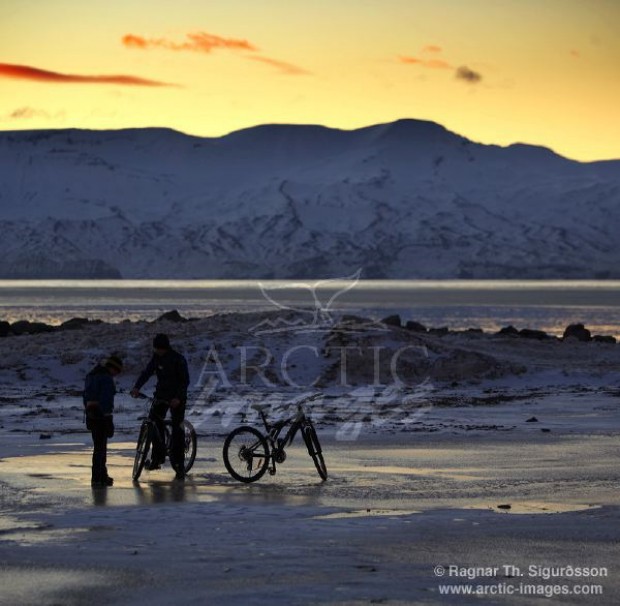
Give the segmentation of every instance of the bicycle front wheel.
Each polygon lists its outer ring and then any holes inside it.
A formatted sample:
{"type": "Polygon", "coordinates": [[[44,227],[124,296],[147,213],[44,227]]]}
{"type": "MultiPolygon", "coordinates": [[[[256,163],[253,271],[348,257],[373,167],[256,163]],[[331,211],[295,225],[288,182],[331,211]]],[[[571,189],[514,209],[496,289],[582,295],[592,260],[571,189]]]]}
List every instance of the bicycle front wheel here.
{"type": "Polygon", "coordinates": [[[152,444],[151,425],[147,422],[143,422],[141,426],[137,443],[132,474],[132,479],[137,482],[142,472],[152,444]]]}
{"type": "Polygon", "coordinates": [[[188,473],[194,464],[197,452],[197,436],[194,428],[189,421],[184,420],[182,423],[182,427],[184,431],[184,448],[185,452],[184,465],[185,473],[188,473]]]}
{"type": "Polygon", "coordinates": [[[316,431],[312,422],[308,421],[302,429],[303,438],[309,453],[314,463],[318,473],[322,480],[326,480],[328,476],[325,462],[322,454],[322,450],[320,444],[316,431]]]}
{"type": "Polygon", "coordinates": [[[239,427],[231,432],[225,440],[223,448],[223,457],[226,468],[232,477],[237,480],[246,483],[254,482],[261,478],[267,470],[269,459],[269,446],[264,436],[257,429],[250,427],[239,427]]]}

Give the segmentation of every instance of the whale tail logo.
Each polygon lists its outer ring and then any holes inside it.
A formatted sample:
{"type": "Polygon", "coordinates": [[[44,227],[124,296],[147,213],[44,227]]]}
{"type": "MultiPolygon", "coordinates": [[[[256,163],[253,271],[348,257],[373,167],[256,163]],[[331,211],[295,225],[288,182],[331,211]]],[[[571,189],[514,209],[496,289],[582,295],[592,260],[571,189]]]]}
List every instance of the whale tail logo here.
{"type": "Polygon", "coordinates": [[[357,286],[362,272],[361,268],[349,276],[319,280],[312,283],[296,282],[281,286],[272,287],[259,281],[259,287],[264,298],[277,308],[287,312],[295,312],[299,316],[293,320],[282,318],[276,320],[266,319],[249,330],[256,334],[260,333],[294,331],[298,332],[329,331],[336,323],[333,313],[334,306],[345,294],[357,286]]]}

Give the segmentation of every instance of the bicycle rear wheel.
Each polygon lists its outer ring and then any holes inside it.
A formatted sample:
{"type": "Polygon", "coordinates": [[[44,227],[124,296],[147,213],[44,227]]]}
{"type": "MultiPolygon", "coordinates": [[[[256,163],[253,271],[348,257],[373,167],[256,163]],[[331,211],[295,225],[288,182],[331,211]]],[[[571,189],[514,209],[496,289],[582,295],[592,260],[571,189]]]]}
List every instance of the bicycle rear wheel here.
{"type": "Polygon", "coordinates": [[[184,432],[184,444],[185,454],[184,465],[185,473],[188,473],[194,464],[197,452],[197,436],[194,428],[189,421],[183,420],[182,425],[184,432]]]}
{"type": "Polygon", "coordinates": [[[267,469],[269,461],[269,446],[264,436],[257,429],[250,427],[239,427],[231,432],[225,440],[223,448],[223,456],[225,467],[233,478],[244,483],[254,482],[262,477],[267,469]]]}
{"type": "Polygon", "coordinates": [[[315,428],[311,421],[307,420],[306,423],[302,429],[303,438],[309,453],[314,463],[318,473],[322,480],[326,480],[328,476],[326,465],[322,454],[322,450],[320,444],[315,428]]]}
{"type": "Polygon", "coordinates": [[[141,425],[138,439],[136,449],[132,474],[132,479],[137,482],[142,472],[152,444],[151,426],[150,423],[145,421],[141,425]]]}
{"type": "MultiPolygon", "coordinates": [[[[180,423],[184,434],[184,472],[187,474],[194,464],[197,452],[197,436],[194,428],[190,422],[185,420],[180,423]]],[[[172,454],[172,439],[171,441],[172,431],[171,427],[168,423],[165,427],[165,447],[172,466],[173,459],[172,454]]]]}

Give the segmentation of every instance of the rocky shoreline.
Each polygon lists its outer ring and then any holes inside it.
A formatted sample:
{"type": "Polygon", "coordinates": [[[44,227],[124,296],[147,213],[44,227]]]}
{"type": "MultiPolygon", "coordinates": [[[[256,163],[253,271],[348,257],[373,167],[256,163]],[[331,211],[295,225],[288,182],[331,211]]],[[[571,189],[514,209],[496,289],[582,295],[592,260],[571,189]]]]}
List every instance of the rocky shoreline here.
{"type": "Polygon", "coordinates": [[[153,321],[109,323],[77,317],[56,327],[27,322],[11,323],[0,339],[0,388],[3,395],[28,391],[51,393],[80,390],[85,375],[92,366],[112,352],[125,360],[125,372],[119,381],[122,389],[139,373],[151,354],[151,342],[156,333],[165,332],[188,360],[194,393],[200,394],[208,377],[215,377],[224,385],[214,397],[255,390],[270,393],[287,393],[308,389],[337,392],[365,389],[370,393],[396,384],[413,393],[432,384],[434,391],[473,385],[494,387],[498,381],[548,385],[597,383],[605,375],[614,376],[620,366],[620,352],[613,337],[594,335],[580,323],[568,326],[560,338],[538,330],[507,327],[493,333],[475,329],[456,331],[445,328],[428,328],[412,320],[402,322],[400,316],[392,315],[376,321],[354,316],[333,317],[327,324],[308,323],[308,316],[297,312],[229,312],[198,319],[183,318],[177,311],[170,311],[153,321]]]}
{"type": "MultiPolygon", "coordinates": [[[[592,335],[590,330],[580,323],[567,325],[561,338],[556,337],[541,330],[526,328],[518,329],[511,325],[504,327],[495,333],[489,333],[499,336],[507,336],[541,340],[552,339],[566,341],[573,341],[588,342],[590,341],[613,344],[617,342],[616,338],[610,335],[592,335]]],[[[380,321],[387,325],[401,327],[414,332],[428,333],[433,335],[442,336],[450,334],[482,334],[485,332],[480,328],[471,328],[461,331],[452,331],[448,327],[432,328],[428,328],[419,322],[410,320],[403,323],[399,315],[391,315],[380,321]]]]}
{"type": "MultiPolygon", "coordinates": [[[[518,329],[511,325],[506,326],[494,333],[486,333],[483,329],[474,327],[464,330],[453,330],[446,326],[438,327],[428,327],[415,320],[402,320],[399,314],[392,314],[379,321],[386,326],[401,328],[412,332],[437,336],[456,335],[474,335],[481,334],[539,340],[552,340],[607,343],[616,344],[617,340],[614,336],[593,334],[590,330],[581,323],[570,324],[565,328],[562,337],[557,337],[541,330],[529,328],[518,329]]],[[[156,324],[163,321],[175,323],[198,322],[200,318],[185,318],[176,310],[171,310],[163,314],[153,321],[144,321],[134,322],[127,320],[113,324],[107,323],[102,320],[79,317],[75,317],[56,325],[25,320],[20,320],[10,323],[6,321],[0,320],[0,337],[28,335],[83,329],[87,327],[104,325],[149,324],[156,324]]]]}

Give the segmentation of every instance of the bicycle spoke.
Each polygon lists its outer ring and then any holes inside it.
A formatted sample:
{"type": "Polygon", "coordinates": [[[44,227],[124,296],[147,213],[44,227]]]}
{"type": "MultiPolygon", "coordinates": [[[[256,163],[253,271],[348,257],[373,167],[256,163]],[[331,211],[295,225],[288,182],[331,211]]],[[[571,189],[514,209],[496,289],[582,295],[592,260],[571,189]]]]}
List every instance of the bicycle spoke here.
{"type": "Polygon", "coordinates": [[[224,445],[223,453],[225,466],[231,475],[236,479],[243,482],[251,482],[260,478],[266,471],[269,459],[269,450],[266,440],[256,429],[249,427],[240,427],[232,432],[227,438],[224,445]]]}

